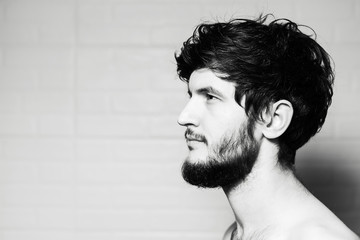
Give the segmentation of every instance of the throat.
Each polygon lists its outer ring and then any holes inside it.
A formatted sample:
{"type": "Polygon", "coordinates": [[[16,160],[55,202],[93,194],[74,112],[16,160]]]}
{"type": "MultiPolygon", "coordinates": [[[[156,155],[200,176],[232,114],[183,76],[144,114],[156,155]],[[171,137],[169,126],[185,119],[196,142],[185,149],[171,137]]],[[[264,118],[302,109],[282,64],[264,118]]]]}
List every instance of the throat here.
{"type": "Polygon", "coordinates": [[[268,229],[261,230],[258,230],[252,233],[247,236],[246,237],[244,233],[241,233],[241,231],[238,231],[238,228],[235,228],[232,233],[231,235],[231,239],[229,240],[262,240],[269,239],[265,236],[267,236],[268,229]]]}
{"type": "Polygon", "coordinates": [[[291,216],[297,215],[295,206],[300,206],[307,198],[307,194],[303,191],[303,187],[299,185],[293,173],[289,171],[281,171],[274,168],[270,171],[264,171],[256,166],[245,181],[241,184],[230,190],[223,189],[234,213],[237,224],[236,228],[232,234],[231,240],[248,240],[269,239],[270,236],[275,236],[275,233],[280,226],[286,226],[291,218],[291,216]]]}

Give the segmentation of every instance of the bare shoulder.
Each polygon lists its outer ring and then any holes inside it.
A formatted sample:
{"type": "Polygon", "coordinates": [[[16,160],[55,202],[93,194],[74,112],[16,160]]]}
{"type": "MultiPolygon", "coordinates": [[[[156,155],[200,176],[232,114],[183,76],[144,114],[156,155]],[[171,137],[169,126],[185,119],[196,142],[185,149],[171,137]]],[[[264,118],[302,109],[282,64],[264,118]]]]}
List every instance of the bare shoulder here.
{"type": "Polygon", "coordinates": [[[332,227],[319,224],[317,225],[311,225],[313,226],[306,225],[294,230],[291,235],[291,240],[360,240],[360,239],[356,234],[346,227],[344,226],[334,226],[332,227]]]}
{"type": "Polygon", "coordinates": [[[236,222],[232,223],[234,224],[231,224],[225,232],[223,237],[222,240],[231,240],[232,234],[233,232],[236,228],[236,222]]]}

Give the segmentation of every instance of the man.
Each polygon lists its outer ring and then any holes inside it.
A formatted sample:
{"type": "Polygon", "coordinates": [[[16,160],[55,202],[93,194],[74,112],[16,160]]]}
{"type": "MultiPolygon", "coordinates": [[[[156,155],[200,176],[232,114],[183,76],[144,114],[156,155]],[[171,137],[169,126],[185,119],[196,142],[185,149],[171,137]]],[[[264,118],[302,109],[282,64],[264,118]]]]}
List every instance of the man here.
{"type": "Polygon", "coordinates": [[[176,56],[178,76],[188,84],[189,101],[179,117],[178,123],[186,128],[185,137],[189,150],[189,154],[182,167],[182,173],[185,180],[191,184],[201,187],[222,187],[234,212],[236,221],[226,232],[224,240],[256,240],[260,239],[289,240],[354,240],[359,238],[305,188],[296,177],[294,173],[295,152],[319,131],[325,120],[332,96],[333,74],[330,59],[325,50],[310,37],[299,30],[297,24],[285,19],[273,21],[266,25],[267,16],[254,20],[238,19],[223,23],[201,24],[184,44],[180,52],[176,56]]]}

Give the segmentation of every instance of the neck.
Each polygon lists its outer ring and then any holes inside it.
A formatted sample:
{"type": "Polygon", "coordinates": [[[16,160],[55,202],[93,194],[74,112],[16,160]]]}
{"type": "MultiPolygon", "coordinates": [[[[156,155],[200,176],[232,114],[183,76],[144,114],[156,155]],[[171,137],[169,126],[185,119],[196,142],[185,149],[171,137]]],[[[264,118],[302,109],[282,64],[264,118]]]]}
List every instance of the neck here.
{"type": "Polygon", "coordinates": [[[296,214],[294,206],[307,198],[308,195],[305,189],[297,179],[292,171],[282,169],[278,164],[276,154],[269,154],[269,151],[261,151],[251,173],[248,176],[244,182],[230,188],[224,188],[225,193],[234,212],[237,224],[237,234],[239,239],[247,239],[262,234],[266,236],[268,231],[272,231],[277,226],[284,225],[292,214],[296,214]]]}

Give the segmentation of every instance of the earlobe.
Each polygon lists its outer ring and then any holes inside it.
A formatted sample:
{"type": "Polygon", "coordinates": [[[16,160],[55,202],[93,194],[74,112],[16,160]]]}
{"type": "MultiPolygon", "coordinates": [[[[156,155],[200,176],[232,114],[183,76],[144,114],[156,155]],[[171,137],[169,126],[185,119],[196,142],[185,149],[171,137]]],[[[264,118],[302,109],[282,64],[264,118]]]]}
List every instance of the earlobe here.
{"type": "Polygon", "coordinates": [[[274,139],[280,137],[286,130],[289,126],[293,115],[293,109],[292,105],[289,101],[285,100],[280,100],[274,103],[273,103],[271,107],[266,111],[263,114],[264,123],[262,128],[263,136],[269,139],[274,139]]]}

